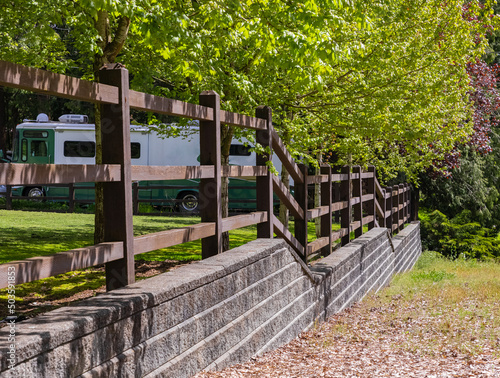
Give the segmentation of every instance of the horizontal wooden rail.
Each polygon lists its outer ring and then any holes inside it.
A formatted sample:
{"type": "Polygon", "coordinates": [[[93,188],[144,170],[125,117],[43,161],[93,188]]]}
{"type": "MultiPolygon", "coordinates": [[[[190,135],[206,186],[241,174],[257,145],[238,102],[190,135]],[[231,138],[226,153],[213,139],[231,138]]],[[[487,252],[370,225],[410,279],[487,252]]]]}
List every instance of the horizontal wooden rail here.
{"type": "Polygon", "coordinates": [[[361,227],[361,221],[355,221],[350,224],[350,232],[352,232],[356,230],[361,227]]]}
{"type": "Polygon", "coordinates": [[[348,174],[344,174],[334,173],[336,174],[332,174],[332,181],[336,182],[343,181],[347,180],[348,178],[348,174]]]}
{"type": "Polygon", "coordinates": [[[200,223],[192,226],[153,233],[141,236],[134,237],[134,254],[138,254],[153,251],[158,249],[165,248],[211,236],[215,234],[215,222],[209,222],[205,223],[200,223]]]}
{"type": "Polygon", "coordinates": [[[307,219],[309,222],[309,220],[317,218],[324,215],[328,214],[329,210],[329,206],[327,205],[319,207],[312,209],[308,209],[307,212],[307,219]]]}
{"type": "Polygon", "coordinates": [[[103,182],[120,181],[121,169],[119,165],[77,165],[43,164],[18,164],[4,163],[0,165],[0,184],[7,185],[40,185],[70,183],[95,182],[103,182]]]}
{"type": "Polygon", "coordinates": [[[263,211],[259,211],[261,212],[256,212],[224,218],[222,220],[222,232],[230,231],[236,229],[253,225],[260,223],[267,222],[267,213],[263,211]]]}
{"type": "Polygon", "coordinates": [[[101,103],[118,104],[118,88],[113,86],[91,82],[64,75],[54,73],[39,69],[27,67],[4,61],[0,61],[0,86],[22,89],[71,99],[97,103],[101,103]]]}
{"type": "Polygon", "coordinates": [[[375,177],[374,176],[374,172],[362,172],[361,175],[362,179],[371,178],[375,177]]]}
{"type": "Polygon", "coordinates": [[[336,202],[332,204],[332,211],[338,211],[344,209],[348,207],[348,201],[342,201],[340,202],[336,202]]]}
{"type": "Polygon", "coordinates": [[[346,229],[339,229],[341,230],[333,231],[332,234],[332,242],[334,242],[339,239],[348,234],[348,230],[346,229]]]}
{"type": "Polygon", "coordinates": [[[250,177],[265,176],[268,172],[268,168],[265,166],[222,166],[222,177],[250,177]]]}
{"type": "Polygon", "coordinates": [[[264,119],[249,116],[230,112],[222,110],[220,112],[220,121],[222,124],[252,129],[257,130],[265,130],[267,121],[264,119]]]}
{"type": "Polygon", "coordinates": [[[272,143],[273,151],[278,157],[281,160],[282,164],[290,174],[290,175],[296,183],[304,183],[304,177],[294,160],[284,145],[284,144],[278,134],[273,130],[272,139],[272,143]]]}
{"type": "Polygon", "coordinates": [[[328,182],[328,175],[315,175],[313,176],[308,176],[307,179],[307,183],[310,184],[320,184],[326,182],[328,182]]]}
{"type": "Polygon", "coordinates": [[[373,194],[367,194],[362,196],[362,202],[365,202],[370,201],[374,199],[373,194]]]}
{"type": "Polygon", "coordinates": [[[9,267],[15,267],[15,281],[9,283],[20,284],[25,283],[57,275],[79,269],[87,268],[123,258],[123,242],[111,242],[109,243],[103,243],[88,247],[57,253],[52,255],[29,258],[21,261],[14,261],[6,263],[0,265],[0,288],[4,288],[8,286],[8,277],[9,267]]]}
{"type": "Polygon", "coordinates": [[[178,116],[199,120],[204,120],[211,121],[214,117],[213,109],[207,107],[172,99],[152,95],[130,90],[130,107],[139,110],[169,115],[178,116]]]}
{"type": "Polygon", "coordinates": [[[321,237],[309,243],[308,244],[307,249],[308,253],[306,254],[310,255],[315,252],[328,245],[329,243],[329,237],[321,237]]]}
{"type": "Polygon", "coordinates": [[[362,220],[364,225],[368,224],[369,223],[374,221],[374,216],[372,215],[370,215],[362,218],[364,219],[362,220]]]}
{"type": "Polygon", "coordinates": [[[350,201],[351,206],[355,205],[359,203],[360,203],[361,199],[358,197],[353,197],[355,198],[351,198],[350,201]]]}
{"type": "Polygon", "coordinates": [[[305,252],[304,248],[300,243],[290,232],[278,219],[277,217],[273,215],[273,227],[274,231],[278,237],[283,238],[301,257],[305,256],[305,252]]]}
{"type": "Polygon", "coordinates": [[[282,182],[277,177],[273,175],[273,185],[274,191],[278,197],[285,205],[289,210],[292,215],[300,219],[304,219],[304,212],[303,210],[282,182]]]}
{"type": "Polygon", "coordinates": [[[214,166],[132,166],[131,169],[133,181],[176,180],[185,179],[193,179],[214,178],[214,166]]]}

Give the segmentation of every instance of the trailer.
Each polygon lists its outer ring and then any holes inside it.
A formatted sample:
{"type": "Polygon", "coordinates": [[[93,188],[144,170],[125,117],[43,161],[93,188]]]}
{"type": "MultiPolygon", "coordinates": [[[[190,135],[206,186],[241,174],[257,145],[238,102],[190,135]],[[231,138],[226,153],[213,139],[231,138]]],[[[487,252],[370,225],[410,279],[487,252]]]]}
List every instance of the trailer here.
{"type": "MultiPolygon", "coordinates": [[[[52,121],[43,113],[38,115],[36,120],[25,120],[16,127],[16,131],[12,161],[13,164],[95,164],[96,147],[95,138],[95,125],[89,123],[86,115],[63,114],[58,121],[52,121]]],[[[177,128],[175,124],[164,126],[180,130],[175,137],[165,137],[156,126],[130,125],[131,153],[131,165],[158,166],[199,166],[199,125],[194,122],[187,127],[177,128]]],[[[153,205],[161,206],[168,202],[175,203],[174,209],[184,212],[196,212],[198,208],[198,195],[199,179],[191,180],[170,180],[139,182],[139,200],[144,201],[149,200],[153,205]]],[[[229,179],[229,209],[255,210],[255,176],[229,179]]],[[[12,196],[39,197],[68,197],[68,187],[35,185],[37,186],[16,186],[12,188],[12,196]]],[[[233,139],[230,150],[229,165],[254,165],[256,157],[248,140],[244,139],[240,140],[233,139]]],[[[95,194],[91,183],[75,185],[75,196],[77,201],[93,202],[95,194]]]]}

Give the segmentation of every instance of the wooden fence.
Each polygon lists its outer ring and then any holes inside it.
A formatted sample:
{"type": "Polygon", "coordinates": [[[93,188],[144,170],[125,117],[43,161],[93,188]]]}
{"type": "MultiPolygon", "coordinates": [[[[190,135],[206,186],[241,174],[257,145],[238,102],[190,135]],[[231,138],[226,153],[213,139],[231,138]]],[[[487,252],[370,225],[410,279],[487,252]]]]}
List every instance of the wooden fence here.
{"type": "Polygon", "coordinates": [[[16,267],[16,285],[74,270],[106,263],[106,287],[110,290],[127,285],[135,281],[134,255],[191,241],[201,239],[203,259],[222,252],[222,232],[257,224],[257,238],[272,238],[274,234],[286,240],[290,245],[306,262],[314,256],[331,254],[333,243],[340,238],[342,246],[362,234],[364,224],[370,229],[376,226],[387,227],[393,232],[399,232],[410,219],[410,186],[406,184],[385,188],[379,187],[374,166],[363,172],[359,166],[341,168],[341,172],[332,172],[330,166],[322,166],[320,175],[309,175],[306,165],[296,163],[273,128],[271,108],[264,106],[258,107],[253,117],[221,110],[219,94],[209,91],[200,93],[198,105],[129,90],[128,71],[120,65],[108,65],[99,72],[99,84],[49,72],[0,61],[0,85],[101,104],[103,163],[98,165],[0,164],[0,185],[51,185],[102,182],[104,187],[104,242],[96,245],[0,265],[0,287],[7,287],[8,267],[16,267]],[[200,166],[131,166],[130,145],[130,108],[200,120],[200,166]],[[133,181],[177,180],[175,179],[200,179],[199,202],[201,221],[198,225],[133,237],[133,181]],[[220,124],[256,130],[256,141],[271,150],[281,161],[294,180],[294,196],[266,166],[269,154],[257,155],[255,166],[221,166],[220,124]],[[221,197],[221,177],[256,176],[256,212],[222,218],[221,197]],[[293,235],[273,214],[273,192],[286,205],[294,219],[295,230],[293,235]],[[308,209],[308,186],[312,184],[321,184],[321,207],[308,209]],[[307,222],[317,217],[321,217],[321,237],[311,242],[307,240],[307,222]],[[332,216],[340,215],[341,229],[332,232],[332,216]]]}

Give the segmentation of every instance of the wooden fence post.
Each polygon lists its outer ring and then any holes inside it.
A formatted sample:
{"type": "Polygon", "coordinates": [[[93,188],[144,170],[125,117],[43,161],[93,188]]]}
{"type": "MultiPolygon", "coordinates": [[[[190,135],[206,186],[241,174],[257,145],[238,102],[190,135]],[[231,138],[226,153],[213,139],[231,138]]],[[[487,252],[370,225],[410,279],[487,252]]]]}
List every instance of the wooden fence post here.
{"type": "Polygon", "coordinates": [[[220,107],[220,97],[215,91],[205,91],[200,94],[199,99],[200,105],[212,108],[214,117],[212,121],[200,121],[200,165],[209,165],[214,167],[214,178],[200,179],[199,192],[199,204],[200,208],[201,222],[215,222],[215,235],[202,239],[202,259],[216,255],[223,252],[222,237],[222,205],[221,170],[220,107]]]}
{"type": "Polygon", "coordinates": [[[398,228],[398,232],[402,230],[404,227],[404,193],[405,195],[404,188],[404,184],[399,184],[398,189],[399,196],[397,197],[399,198],[398,205],[398,210],[400,207],[398,218],[398,223],[399,227],[398,228]]]}
{"type": "Polygon", "coordinates": [[[392,200],[392,187],[386,187],[384,190],[386,195],[389,194],[385,200],[385,211],[384,216],[386,220],[386,224],[385,227],[389,229],[392,235],[393,214],[392,207],[393,209],[392,200]],[[386,216],[385,212],[389,211],[389,216],[386,216]]]}
{"type": "Polygon", "coordinates": [[[359,226],[354,232],[354,238],[357,238],[362,235],[363,231],[363,223],[362,200],[362,172],[360,166],[353,166],[353,175],[358,175],[358,177],[352,180],[352,198],[358,198],[359,202],[354,205],[353,208],[354,217],[353,220],[355,222],[359,222],[359,226]]]}
{"type": "Polygon", "coordinates": [[[369,166],[367,171],[373,175],[367,179],[367,193],[373,195],[373,199],[367,202],[366,207],[366,211],[368,216],[373,216],[373,220],[368,223],[368,231],[375,227],[376,213],[376,206],[377,196],[375,184],[376,176],[376,168],[373,166],[369,166]]]}
{"type": "Polygon", "coordinates": [[[399,191],[399,186],[395,185],[397,186],[392,186],[391,190],[392,202],[392,226],[391,231],[393,234],[397,232],[398,228],[399,211],[398,210],[399,200],[398,189],[399,191]],[[396,192],[396,194],[393,193],[396,192]]]}
{"type": "MultiPolygon", "coordinates": [[[[273,211],[274,207],[273,198],[273,174],[269,169],[266,176],[257,176],[256,181],[256,189],[257,211],[263,211],[267,212],[268,221],[257,224],[257,238],[273,238],[273,211]]],[[[266,166],[268,161],[272,161],[272,109],[267,106],[259,106],[256,110],[256,118],[266,119],[266,130],[256,130],[256,142],[260,144],[265,148],[271,149],[271,154],[256,154],[256,166],[266,166]]]]}
{"type": "Polygon", "coordinates": [[[74,185],[75,184],[71,183],[69,185],[69,191],[68,195],[69,199],[69,212],[72,213],[75,211],[75,190],[74,185]]]}
{"type": "Polygon", "coordinates": [[[322,165],[320,168],[320,175],[328,175],[328,181],[321,184],[321,206],[328,206],[328,214],[321,216],[321,237],[328,237],[329,241],[328,245],[322,248],[321,253],[322,256],[327,256],[331,253],[332,249],[332,201],[332,176],[331,167],[328,165],[322,165]]]}
{"type": "Polygon", "coordinates": [[[308,254],[307,250],[308,238],[308,223],[307,219],[308,199],[308,184],[307,186],[308,167],[304,164],[298,164],[299,169],[303,175],[304,179],[304,183],[302,184],[296,182],[294,189],[294,196],[299,205],[303,209],[304,215],[304,219],[298,219],[296,216],[294,220],[295,230],[295,237],[304,248],[304,254],[303,258],[305,262],[307,262],[308,254]]]}
{"type": "Polygon", "coordinates": [[[5,195],[6,201],[6,210],[12,210],[12,186],[10,185],[6,185],[6,191],[5,195]]]}
{"type": "Polygon", "coordinates": [[[385,214],[388,208],[387,202],[388,202],[387,198],[386,197],[386,190],[385,188],[381,190],[382,194],[382,199],[380,208],[382,209],[383,213],[382,217],[380,218],[380,222],[379,227],[387,228],[387,219],[385,214]]]}
{"type": "Polygon", "coordinates": [[[351,219],[352,215],[351,195],[352,179],[351,174],[351,170],[350,166],[344,166],[341,170],[341,174],[345,174],[348,176],[347,179],[341,181],[340,189],[340,193],[341,201],[347,202],[347,206],[341,210],[341,229],[347,229],[347,233],[343,236],[341,242],[342,246],[348,244],[350,240],[351,219]]]}
{"type": "Polygon", "coordinates": [[[103,164],[119,164],[121,168],[121,180],[117,182],[107,182],[103,184],[104,218],[104,241],[122,241],[124,254],[123,258],[106,264],[106,284],[107,290],[113,290],[135,282],[132,200],[130,129],[129,86],[129,71],[117,63],[103,67],[99,72],[99,81],[104,84],[112,85],[119,88],[119,104],[115,105],[105,104],[101,105],[101,122],[102,156],[103,164]]]}
{"type": "Polygon", "coordinates": [[[133,213],[134,215],[138,215],[139,213],[139,183],[137,182],[133,182],[132,186],[133,196],[133,213]]]}

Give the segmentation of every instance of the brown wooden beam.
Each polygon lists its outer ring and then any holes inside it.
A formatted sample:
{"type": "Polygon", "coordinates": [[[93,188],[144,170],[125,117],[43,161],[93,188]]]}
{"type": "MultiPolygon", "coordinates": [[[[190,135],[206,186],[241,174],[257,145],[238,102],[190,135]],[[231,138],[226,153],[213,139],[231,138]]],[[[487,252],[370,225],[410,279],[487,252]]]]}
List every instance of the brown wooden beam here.
{"type": "Polygon", "coordinates": [[[292,215],[296,218],[300,219],[304,219],[304,211],[300,205],[297,201],[291,194],[278,177],[273,176],[273,184],[274,192],[285,205],[289,210],[292,215]]]}
{"type": "Polygon", "coordinates": [[[107,127],[101,127],[102,153],[102,160],[104,164],[119,164],[121,168],[121,182],[103,182],[103,211],[104,241],[108,242],[119,241],[123,242],[123,258],[106,264],[106,287],[108,291],[126,286],[135,281],[134,247],[133,238],[133,211],[131,167],[130,128],[129,85],[129,72],[119,64],[104,66],[99,72],[99,82],[115,86],[119,89],[119,101],[118,105],[101,104],[101,123],[107,127]]]}
{"type": "Polygon", "coordinates": [[[302,184],[304,181],[304,177],[298,166],[286,148],[276,132],[274,131],[272,136],[273,148],[274,153],[276,154],[281,161],[283,165],[290,174],[296,184],[298,183],[302,184]]]}
{"type": "Polygon", "coordinates": [[[301,257],[304,259],[306,255],[303,247],[299,241],[291,234],[289,230],[285,228],[281,222],[273,214],[273,225],[274,231],[278,237],[283,238],[299,255],[301,257]]]}
{"type": "Polygon", "coordinates": [[[173,246],[188,242],[197,240],[215,235],[215,225],[214,221],[209,223],[200,223],[192,226],[176,229],[168,230],[136,237],[134,239],[134,250],[135,254],[139,254],[173,246]]]}
{"type": "Polygon", "coordinates": [[[211,108],[213,112],[214,119],[210,121],[200,121],[200,166],[207,165],[213,167],[213,178],[205,178],[200,180],[199,193],[199,202],[201,221],[205,223],[211,222],[215,222],[215,235],[202,239],[202,258],[204,259],[219,254],[223,252],[222,235],[222,201],[221,170],[221,138],[220,115],[220,97],[215,91],[205,91],[200,94],[199,99],[200,105],[211,108]]]}
{"type": "Polygon", "coordinates": [[[267,166],[222,166],[222,177],[248,177],[265,176],[268,174],[268,170],[267,166]]]}
{"type": "Polygon", "coordinates": [[[119,104],[118,89],[114,86],[87,81],[39,69],[24,66],[4,61],[0,61],[0,86],[15,88],[66,98],[96,103],[100,103],[119,104]]]}
{"type": "Polygon", "coordinates": [[[131,169],[133,181],[144,181],[167,180],[194,179],[214,178],[214,167],[209,165],[204,165],[202,166],[132,166],[131,169]]]}
{"type": "Polygon", "coordinates": [[[53,276],[80,269],[87,268],[123,258],[123,242],[115,242],[113,243],[102,243],[94,246],[86,247],[58,253],[51,255],[30,258],[20,261],[13,261],[6,263],[0,265],[0,288],[6,288],[9,282],[17,285],[53,276]],[[15,282],[8,281],[8,272],[13,269],[9,267],[15,267],[15,282]]]}
{"type": "Polygon", "coordinates": [[[5,185],[40,185],[70,183],[93,182],[101,182],[120,181],[121,177],[121,170],[120,165],[109,164],[99,165],[79,165],[33,164],[20,164],[0,163],[0,184],[5,185]]]}
{"type": "Polygon", "coordinates": [[[240,215],[234,216],[229,217],[222,220],[222,232],[230,231],[236,229],[245,227],[261,223],[268,221],[267,212],[261,211],[257,211],[259,212],[254,212],[247,214],[240,215]]]}
{"type": "Polygon", "coordinates": [[[214,110],[206,106],[198,105],[177,100],[147,94],[130,90],[130,107],[139,110],[161,114],[185,117],[197,120],[212,121],[214,118],[214,110]]]}
{"type": "Polygon", "coordinates": [[[233,126],[240,127],[257,130],[266,130],[267,126],[266,125],[266,120],[258,118],[231,112],[220,110],[220,120],[222,124],[233,126]]]}

